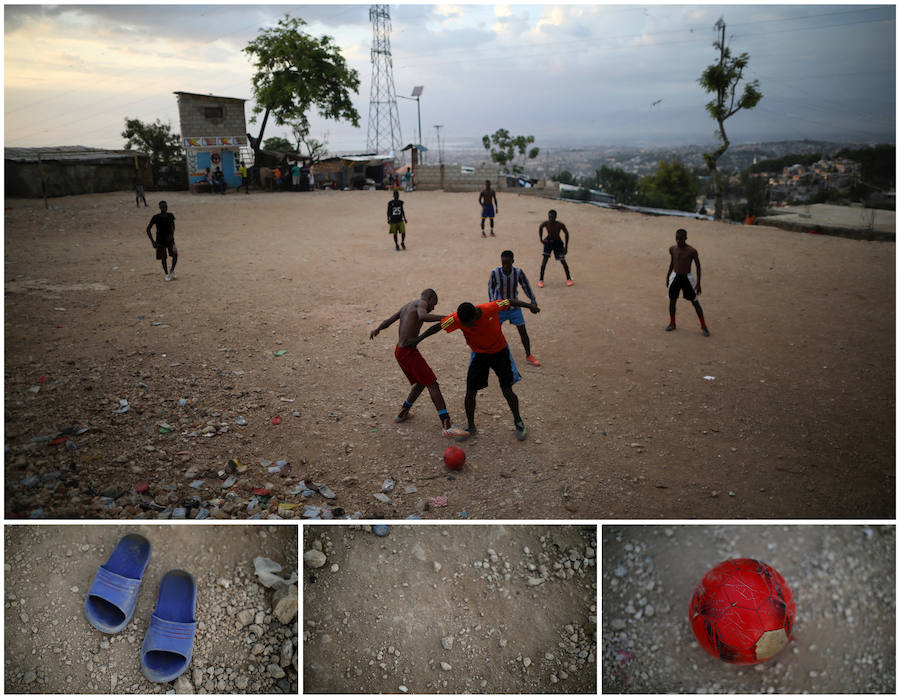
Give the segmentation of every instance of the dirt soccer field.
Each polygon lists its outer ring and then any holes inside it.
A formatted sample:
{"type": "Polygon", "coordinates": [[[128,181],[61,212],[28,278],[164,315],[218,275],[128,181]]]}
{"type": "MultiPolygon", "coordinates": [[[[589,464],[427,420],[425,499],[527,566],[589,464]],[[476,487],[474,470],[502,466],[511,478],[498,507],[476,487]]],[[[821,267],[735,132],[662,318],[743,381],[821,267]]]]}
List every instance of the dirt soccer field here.
{"type": "Polygon", "coordinates": [[[871,694],[896,692],[896,526],[740,526],[603,526],[602,531],[603,586],[602,599],[602,676],[604,693],[651,693],[812,694],[822,696],[839,693],[871,694]],[[790,643],[770,659],[750,666],[725,663],[702,649],[693,634],[688,613],[692,593],[706,571],[723,560],[749,556],[776,568],[792,589],[796,612],[790,643]]]}
{"type": "Polygon", "coordinates": [[[526,693],[583,694],[596,692],[596,637],[597,627],[596,526],[422,525],[392,527],[386,537],[376,536],[368,526],[304,527],[304,693],[480,693],[493,694],[526,693]]]}
{"type": "MultiPolygon", "coordinates": [[[[569,518],[894,517],[895,245],[629,213],[500,192],[496,238],[480,238],[477,193],[403,193],[409,221],[406,252],[395,252],[384,218],[388,192],[331,192],[166,196],[177,223],[178,279],[167,283],[144,230],[155,207],[136,209],[128,192],[54,199],[48,212],[41,201],[7,200],[5,215],[5,435],[6,511],[19,517],[225,517],[362,514],[367,517],[569,518]],[[489,273],[507,247],[536,285],[541,255],[536,229],[553,206],[572,234],[568,259],[576,285],[566,288],[560,264],[549,261],[545,288],[536,290],[541,314],[524,314],[539,368],[527,365],[517,332],[503,325],[524,381],[515,385],[529,437],[520,444],[495,378],[479,396],[476,420],[480,435],[466,443],[466,468],[449,476],[440,458],[448,445],[426,392],[406,424],[392,420],[410,389],[393,357],[396,325],[369,341],[369,332],[427,286],[439,292],[438,312],[451,313],[461,301],[487,302],[489,273]],[[690,303],[678,300],[678,331],[666,334],[668,249],[683,226],[703,265],[701,300],[712,336],[703,338],[690,303]],[[382,483],[390,477],[397,486],[382,498],[382,483]]],[[[455,423],[461,424],[468,351],[461,334],[438,334],[419,346],[437,375],[455,423]]]]}

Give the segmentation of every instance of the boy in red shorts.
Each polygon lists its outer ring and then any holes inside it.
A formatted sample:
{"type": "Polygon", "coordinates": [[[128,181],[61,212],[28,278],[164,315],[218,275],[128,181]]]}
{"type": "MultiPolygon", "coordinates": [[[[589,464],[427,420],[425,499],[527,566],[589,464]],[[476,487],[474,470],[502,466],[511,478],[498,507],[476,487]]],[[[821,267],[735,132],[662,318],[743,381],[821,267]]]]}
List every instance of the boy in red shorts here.
{"type": "Polygon", "coordinates": [[[423,390],[427,388],[434,404],[443,427],[442,437],[468,437],[469,433],[453,426],[435,375],[421,354],[414,346],[410,347],[403,346],[406,342],[416,337],[424,321],[439,321],[444,317],[430,313],[439,301],[436,292],[430,288],[422,291],[420,298],[407,303],[370,333],[370,340],[396,321],[400,320],[398,344],[395,349],[395,358],[412,386],[410,393],[394,420],[399,423],[410,418],[410,409],[423,390]]]}
{"type": "Polygon", "coordinates": [[[470,436],[476,433],[475,414],[477,391],[487,387],[490,368],[496,374],[503,394],[513,414],[517,440],[525,440],[527,431],[519,412],[519,401],[511,386],[522,377],[517,376],[508,344],[501,330],[500,312],[512,307],[529,308],[533,314],[541,311],[536,303],[527,303],[517,300],[504,299],[475,306],[468,302],[461,303],[456,312],[428,329],[422,335],[403,342],[406,347],[415,347],[419,342],[443,329],[448,333],[461,329],[472,352],[467,377],[465,408],[468,422],[465,430],[470,436]]]}

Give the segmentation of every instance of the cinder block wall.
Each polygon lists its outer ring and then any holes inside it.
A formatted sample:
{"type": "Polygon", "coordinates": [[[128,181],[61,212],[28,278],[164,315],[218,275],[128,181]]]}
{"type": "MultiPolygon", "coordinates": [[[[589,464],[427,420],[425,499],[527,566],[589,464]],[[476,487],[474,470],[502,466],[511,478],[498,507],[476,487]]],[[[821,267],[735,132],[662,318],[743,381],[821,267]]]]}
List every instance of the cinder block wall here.
{"type": "Polygon", "coordinates": [[[244,101],[237,99],[218,98],[211,96],[200,96],[181,94],[179,98],[179,113],[181,133],[181,137],[220,136],[244,136],[246,132],[246,121],[244,111],[244,101]],[[223,107],[223,119],[207,119],[204,112],[204,107],[223,107]]]}
{"type": "Polygon", "coordinates": [[[475,173],[462,173],[460,164],[445,164],[443,165],[419,165],[416,170],[416,188],[424,190],[435,190],[442,189],[449,192],[476,192],[482,190],[485,180],[490,180],[493,189],[500,192],[507,191],[525,195],[559,197],[558,184],[551,181],[541,180],[535,188],[507,188],[505,179],[495,165],[481,165],[475,168],[475,173]],[[443,167],[443,181],[441,171],[443,167]]]}

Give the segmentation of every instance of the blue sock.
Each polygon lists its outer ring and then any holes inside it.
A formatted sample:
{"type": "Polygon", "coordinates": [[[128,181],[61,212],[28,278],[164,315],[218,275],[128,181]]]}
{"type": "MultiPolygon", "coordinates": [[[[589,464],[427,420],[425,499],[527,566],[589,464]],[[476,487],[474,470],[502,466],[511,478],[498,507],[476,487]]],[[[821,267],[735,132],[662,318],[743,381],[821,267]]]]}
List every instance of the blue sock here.
{"type": "Polygon", "coordinates": [[[442,410],[438,410],[438,415],[440,419],[442,419],[449,416],[448,411],[449,410],[444,409],[442,410]]]}
{"type": "Polygon", "coordinates": [[[404,400],[403,405],[403,407],[409,409],[412,407],[412,402],[411,404],[408,400],[404,400]]]}

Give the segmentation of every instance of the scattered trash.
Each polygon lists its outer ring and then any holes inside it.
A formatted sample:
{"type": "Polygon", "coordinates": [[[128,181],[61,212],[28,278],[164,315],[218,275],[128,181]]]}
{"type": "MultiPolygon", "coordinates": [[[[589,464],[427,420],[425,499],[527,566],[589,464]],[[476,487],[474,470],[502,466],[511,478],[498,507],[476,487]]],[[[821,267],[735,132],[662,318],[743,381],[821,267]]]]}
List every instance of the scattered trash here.
{"type": "Polygon", "coordinates": [[[120,414],[124,414],[130,410],[130,406],[127,399],[120,399],[119,401],[120,407],[116,409],[112,409],[112,413],[120,414]]]}
{"type": "Polygon", "coordinates": [[[271,424],[275,426],[276,426],[281,424],[282,420],[280,416],[276,416],[271,419],[271,424]]]}
{"type": "Polygon", "coordinates": [[[269,489],[263,488],[254,488],[253,491],[254,495],[259,496],[268,496],[271,494],[270,493],[269,489]]]}
{"type": "Polygon", "coordinates": [[[391,478],[385,479],[380,490],[384,493],[389,493],[394,489],[395,485],[395,481],[391,478]]]}
{"type": "Polygon", "coordinates": [[[186,398],[182,398],[178,400],[178,404],[180,407],[184,407],[187,403],[187,399],[186,398]]]}
{"type": "Polygon", "coordinates": [[[275,574],[275,572],[279,572],[283,569],[281,565],[266,557],[257,556],[253,561],[256,574],[263,586],[270,588],[288,587],[294,584],[297,580],[297,572],[293,571],[289,580],[275,574]]]}
{"type": "Polygon", "coordinates": [[[429,501],[429,505],[434,508],[446,506],[448,502],[448,497],[442,495],[435,498],[429,501]]]}
{"type": "Polygon", "coordinates": [[[381,502],[387,504],[392,504],[392,499],[383,493],[374,493],[374,497],[381,502]]]}
{"type": "Polygon", "coordinates": [[[242,416],[238,416],[235,420],[235,424],[239,426],[244,426],[248,425],[248,421],[242,416]]]}
{"type": "Polygon", "coordinates": [[[276,357],[280,357],[284,355],[287,351],[282,349],[275,352],[274,355],[276,357]]]}
{"type": "Polygon", "coordinates": [[[358,483],[358,479],[353,476],[347,476],[342,479],[342,483],[346,486],[354,485],[358,483]]]}
{"type": "Polygon", "coordinates": [[[295,402],[295,399],[291,398],[283,397],[279,397],[279,400],[283,402],[291,403],[295,402]]]}
{"type": "Polygon", "coordinates": [[[410,494],[417,493],[417,489],[414,485],[409,485],[405,487],[405,492],[406,494],[410,494]]]}
{"type": "Polygon", "coordinates": [[[306,506],[301,516],[306,519],[312,519],[320,517],[322,508],[313,506],[306,506]]]}
{"type": "Polygon", "coordinates": [[[716,378],[715,376],[707,375],[703,377],[704,380],[711,381],[715,380],[716,378]]]}
{"type": "Polygon", "coordinates": [[[138,483],[135,487],[135,491],[140,494],[148,491],[149,487],[149,482],[143,481],[138,483]]]}
{"type": "Polygon", "coordinates": [[[323,485],[318,488],[319,493],[325,498],[330,500],[336,498],[336,494],[328,487],[323,485]]]}
{"type": "Polygon", "coordinates": [[[204,484],[204,480],[196,480],[192,482],[191,481],[190,487],[194,489],[197,489],[204,484]]]}
{"type": "Polygon", "coordinates": [[[173,432],[174,428],[170,425],[163,422],[158,424],[160,434],[167,434],[173,432]]]}
{"type": "Polygon", "coordinates": [[[210,516],[210,511],[205,508],[201,508],[195,517],[195,519],[199,520],[206,519],[210,516]]]}
{"type": "Polygon", "coordinates": [[[41,388],[38,384],[34,386],[30,387],[28,391],[35,394],[39,392],[41,388]]]}
{"type": "Polygon", "coordinates": [[[390,530],[390,525],[372,525],[372,531],[375,535],[383,537],[388,535],[390,530]]]}

